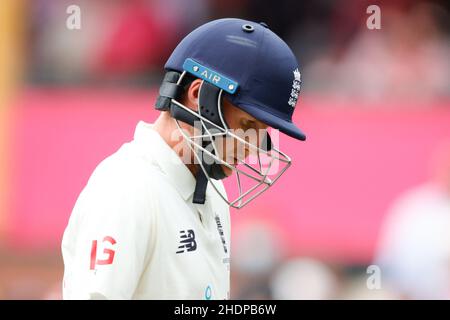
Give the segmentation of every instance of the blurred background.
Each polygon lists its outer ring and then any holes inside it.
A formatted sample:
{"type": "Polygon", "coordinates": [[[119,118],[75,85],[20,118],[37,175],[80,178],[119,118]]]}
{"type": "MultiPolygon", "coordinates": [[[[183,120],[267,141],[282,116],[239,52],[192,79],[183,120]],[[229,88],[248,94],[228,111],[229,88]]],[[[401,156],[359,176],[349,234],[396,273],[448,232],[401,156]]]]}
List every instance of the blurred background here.
{"type": "Polygon", "coordinates": [[[74,203],[96,165],[132,138],[137,121],[153,122],[157,116],[153,106],[163,73],[163,64],[180,39],[194,28],[212,19],[224,17],[236,17],[265,22],[291,46],[300,61],[303,85],[294,119],[309,136],[303,144],[283,136],[279,147],[293,158],[293,165],[271,190],[242,210],[232,212],[232,299],[450,299],[450,47],[449,6],[446,1],[372,1],[350,0],[346,1],[184,0],[1,0],[0,5],[0,299],[60,299],[63,270],[60,242],[74,203]],[[366,8],[374,3],[381,8],[381,30],[368,30],[366,8]],[[66,27],[69,5],[78,5],[81,10],[81,30],[71,30],[66,27]]]}

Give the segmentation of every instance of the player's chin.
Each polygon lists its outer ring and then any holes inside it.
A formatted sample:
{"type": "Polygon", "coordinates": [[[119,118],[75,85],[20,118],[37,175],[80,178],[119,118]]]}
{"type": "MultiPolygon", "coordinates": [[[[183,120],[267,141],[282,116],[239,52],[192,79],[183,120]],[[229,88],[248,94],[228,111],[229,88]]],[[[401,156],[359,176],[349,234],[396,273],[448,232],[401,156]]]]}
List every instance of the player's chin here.
{"type": "Polygon", "coordinates": [[[222,164],[221,166],[224,172],[224,173],[226,176],[227,177],[231,176],[233,174],[233,170],[227,166],[226,166],[222,164]]]}

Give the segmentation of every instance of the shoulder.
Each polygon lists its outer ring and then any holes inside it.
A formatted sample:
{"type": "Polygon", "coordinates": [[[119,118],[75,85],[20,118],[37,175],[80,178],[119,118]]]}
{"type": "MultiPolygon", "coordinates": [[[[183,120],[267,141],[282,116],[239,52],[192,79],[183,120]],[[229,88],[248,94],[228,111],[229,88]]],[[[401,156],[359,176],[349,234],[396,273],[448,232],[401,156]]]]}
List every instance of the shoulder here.
{"type": "Polygon", "coordinates": [[[156,204],[158,200],[158,191],[164,176],[158,167],[147,161],[133,151],[133,147],[131,143],[126,143],[116,152],[109,156],[99,163],[91,175],[86,185],[82,191],[77,201],[76,208],[89,212],[90,215],[102,215],[107,213],[110,216],[127,214],[128,215],[134,215],[145,214],[147,217],[149,212],[154,212],[156,204]]]}
{"type": "Polygon", "coordinates": [[[88,182],[88,185],[105,187],[110,190],[129,190],[130,188],[135,191],[142,189],[141,191],[154,189],[159,179],[162,179],[164,175],[158,167],[139,153],[132,142],[123,144],[120,149],[99,163],[93,172],[88,182]]]}

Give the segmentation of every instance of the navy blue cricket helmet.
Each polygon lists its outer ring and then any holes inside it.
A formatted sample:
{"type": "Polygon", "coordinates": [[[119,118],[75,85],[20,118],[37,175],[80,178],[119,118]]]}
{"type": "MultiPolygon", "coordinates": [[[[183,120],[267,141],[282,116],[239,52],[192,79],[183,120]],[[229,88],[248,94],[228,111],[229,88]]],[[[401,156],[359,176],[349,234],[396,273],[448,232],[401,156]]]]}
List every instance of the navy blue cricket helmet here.
{"type": "Polygon", "coordinates": [[[267,24],[232,18],[226,18],[212,21],[201,26],[190,33],[180,42],[171,55],[165,65],[167,71],[187,72],[216,86],[224,91],[230,102],[264,123],[296,139],[305,140],[306,136],[292,121],[292,116],[300,93],[301,79],[298,63],[292,51],[284,41],[268,28],[267,24]]]}

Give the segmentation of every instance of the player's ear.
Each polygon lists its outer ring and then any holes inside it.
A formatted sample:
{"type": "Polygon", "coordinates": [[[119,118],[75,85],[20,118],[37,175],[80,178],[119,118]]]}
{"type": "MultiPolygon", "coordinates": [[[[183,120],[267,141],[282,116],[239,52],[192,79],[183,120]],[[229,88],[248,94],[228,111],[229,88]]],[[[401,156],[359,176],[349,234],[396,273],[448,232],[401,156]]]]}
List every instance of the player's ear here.
{"type": "Polygon", "coordinates": [[[197,79],[192,82],[187,90],[186,99],[185,104],[191,109],[197,111],[198,109],[198,100],[200,89],[200,88],[202,81],[201,79],[197,79]]]}

